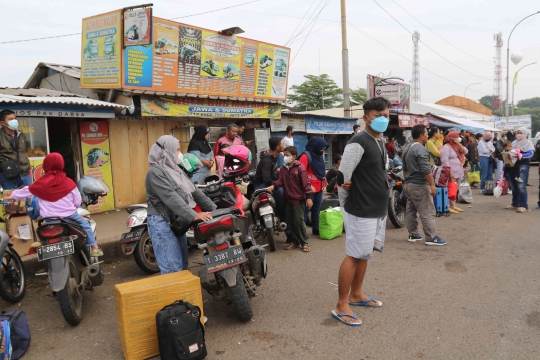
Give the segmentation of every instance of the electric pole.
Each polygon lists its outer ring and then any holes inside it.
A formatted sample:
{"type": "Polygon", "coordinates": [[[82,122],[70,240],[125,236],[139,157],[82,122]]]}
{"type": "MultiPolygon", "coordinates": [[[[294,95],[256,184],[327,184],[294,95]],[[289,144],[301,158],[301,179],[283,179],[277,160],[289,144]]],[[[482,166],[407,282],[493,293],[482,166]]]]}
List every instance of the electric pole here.
{"type": "Polygon", "coordinates": [[[352,112],[350,106],[349,72],[348,53],[347,44],[347,32],[346,9],[346,4],[345,0],[341,0],[341,19],[342,41],[342,61],[343,83],[343,90],[344,116],[348,118],[352,118],[352,112]]]}

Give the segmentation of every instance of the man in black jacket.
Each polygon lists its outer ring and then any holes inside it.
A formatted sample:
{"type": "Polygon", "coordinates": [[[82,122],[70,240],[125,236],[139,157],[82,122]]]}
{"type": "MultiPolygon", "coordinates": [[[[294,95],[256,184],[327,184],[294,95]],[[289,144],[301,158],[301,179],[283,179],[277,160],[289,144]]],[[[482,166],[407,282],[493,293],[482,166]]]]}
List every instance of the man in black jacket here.
{"type": "Polygon", "coordinates": [[[31,184],[31,178],[29,174],[29,170],[30,166],[27,154],[27,144],[25,134],[18,130],[18,122],[15,113],[10,110],[1,110],[0,115],[0,184],[5,190],[12,189],[16,189],[23,185],[27,186],[31,184]],[[4,167],[6,172],[1,172],[4,167]],[[12,167],[16,168],[12,171],[12,167]]]}

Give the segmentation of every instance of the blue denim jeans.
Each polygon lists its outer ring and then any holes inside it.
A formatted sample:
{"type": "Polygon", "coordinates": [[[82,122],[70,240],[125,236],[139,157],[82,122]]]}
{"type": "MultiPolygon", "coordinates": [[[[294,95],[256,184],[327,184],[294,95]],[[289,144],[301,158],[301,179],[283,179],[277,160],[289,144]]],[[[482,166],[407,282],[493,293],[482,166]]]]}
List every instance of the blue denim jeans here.
{"type": "Polygon", "coordinates": [[[188,269],[188,251],[187,238],[185,234],[178,238],[173,232],[168,224],[169,220],[167,217],[163,218],[158,215],[150,215],[147,220],[148,224],[148,228],[157,262],[162,274],[166,274],[180,271],[188,269]]]}
{"type": "Polygon", "coordinates": [[[76,212],[75,213],[65,218],[76,222],[87,234],[86,245],[89,246],[96,244],[96,239],[89,222],[84,218],[76,212]]]}
{"type": "Polygon", "coordinates": [[[498,160],[497,158],[497,161],[496,166],[497,164],[496,171],[496,176],[495,180],[498,181],[501,179],[502,172],[503,170],[504,164],[503,160],[498,160]]]}
{"type": "Polygon", "coordinates": [[[486,180],[492,180],[493,176],[493,165],[489,163],[489,157],[480,157],[480,177],[481,175],[480,189],[483,190],[485,185],[486,180]]]}
{"type": "Polygon", "coordinates": [[[528,195],[526,185],[528,181],[529,175],[529,171],[530,165],[524,164],[519,165],[520,173],[520,177],[523,182],[518,182],[515,180],[517,173],[516,169],[507,167],[508,175],[508,179],[510,184],[512,188],[512,206],[517,207],[522,207],[528,209],[528,195]]]}
{"type": "Polygon", "coordinates": [[[313,205],[311,209],[305,208],[304,220],[307,225],[309,213],[311,212],[311,219],[312,231],[316,233],[319,231],[319,221],[320,209],[322,202],[323,194],[323,190],[313,194],[313,199],[312,197],[313,205]]]}
{"type": "Polygon", "coordinates": [[[28,175],[17,177],[10,179],[5,178],[1,172],[0,174],[0,183],[4,190],[11,190],[16,189],[22,186],[29,186],[32,182],[30,175],[28,175]]]}

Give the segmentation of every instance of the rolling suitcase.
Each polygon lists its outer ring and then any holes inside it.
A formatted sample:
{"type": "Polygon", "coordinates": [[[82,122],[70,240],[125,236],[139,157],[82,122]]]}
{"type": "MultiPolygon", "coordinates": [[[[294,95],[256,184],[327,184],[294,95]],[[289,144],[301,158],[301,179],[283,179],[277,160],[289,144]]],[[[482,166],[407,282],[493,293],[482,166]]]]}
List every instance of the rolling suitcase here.
{"type": "Polygon", "coordinates": [[[495,181],[493,180],[488,180],[485,182],[483,194],[486,195],[494,195],[494,190],[497,185],[495,181]]]}
{"type": "Polygon", "coordinates": [[[433,198],[436,211],[436,216],[439,217],[445,215],[445,216],[449,216],[450,215],[449,210],[448,189],[446,188],[437,187],[436,190],[436,194],[433,198]]]}

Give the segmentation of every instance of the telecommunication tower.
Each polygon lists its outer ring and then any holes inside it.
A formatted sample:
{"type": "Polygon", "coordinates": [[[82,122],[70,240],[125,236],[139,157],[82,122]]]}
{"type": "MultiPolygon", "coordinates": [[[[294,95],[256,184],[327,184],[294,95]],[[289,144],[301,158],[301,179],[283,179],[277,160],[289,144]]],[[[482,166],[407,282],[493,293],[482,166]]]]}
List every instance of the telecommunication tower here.
{"type": "Polygon", "coordinates": [[[412,38],[414,46],[413,47],[413,64],[411,86],[411,101],[416,102],[421,102],[420,79],[419,53],[419,48],[418,44],[420,39],[420,34],[417,30],[413,34],[412,38]]]}
{"type": "Polygon", "coordinates": [[[501,95],[502,72],[501,61],[501,53],[503,45],[502,34],[503,33],[494,34],[494,39],[496,43],[495,48],[495,53],[494,62],[495,66],[494,71],[494,86],[493,91],[492,102],[493,110],[498,111],[502,110],[501,95]]]}

